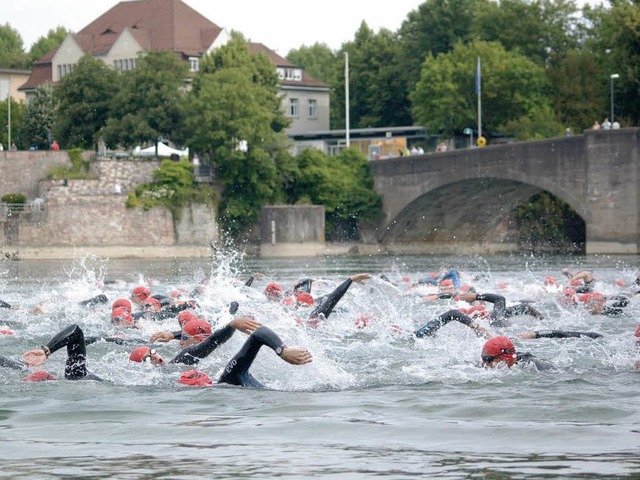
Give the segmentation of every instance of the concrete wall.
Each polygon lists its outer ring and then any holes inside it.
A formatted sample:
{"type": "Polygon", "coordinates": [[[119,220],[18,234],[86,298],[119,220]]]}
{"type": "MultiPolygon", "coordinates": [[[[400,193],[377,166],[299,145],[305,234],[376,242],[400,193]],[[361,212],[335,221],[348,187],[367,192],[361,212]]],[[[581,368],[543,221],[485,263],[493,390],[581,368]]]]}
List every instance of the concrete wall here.
{"type": "Polygon", "coordinates": [[[48,151],[5,151],[0,152],[0,197],[6,194],[13,193],[20,193],[24,195],[29,199],[33,199],[39,196],[39,181],[45,178],[48,170],[59,165],[66,165],[70,167],[71,165],[67,152],[60,151],[56,152],[48,151]]]}
{"type": "Polygon", "coordinates": [[[5,163],[0,178],[0,186],[8,189],[12,178],[22,178],[22,190],[13,190],[5,193],[24,193],[31,199],[38,197],[44,199],[43,209],[34,209],[0,218],[0,246],[9,249],[20,247],[139,246],[209,245],[218,240],[218,233],[215,210],[203,204],[187,206],[175,221],[171,212],[163,207],[155,207],[147,212],[140,208],[130,209],[126,207],[127,193],[143,182],[148,182],[159,165],[159,161],[141,160],[100,160],[92,162],[91,169],[99,178],[92,180],[38,180],[44,177],[45,167],[68,158],[64,152],[22,152],[21,162],[5,163]],[[120,194],[113,192],[116,182],[121,188],[120,194]],[[24,158],[25,154],[34,158],[24,158]]]}
{"type": "Polygon", "coordinates": [[[293,206],[282,205],[284,206],[271,206],[263,207],[261,213],[261,235],[260,256],[265,257],[292,256],[312,256],[321,254],[325,249],[325,211],[324,206],[311,206],[307,205],[293,206]]]}

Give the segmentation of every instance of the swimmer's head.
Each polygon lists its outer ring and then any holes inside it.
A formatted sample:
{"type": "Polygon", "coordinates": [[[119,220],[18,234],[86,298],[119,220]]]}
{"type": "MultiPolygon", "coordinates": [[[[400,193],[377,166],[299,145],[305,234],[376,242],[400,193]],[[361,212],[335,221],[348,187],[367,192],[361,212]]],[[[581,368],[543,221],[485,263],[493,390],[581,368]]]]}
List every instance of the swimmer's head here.
{"type": "Polygon", "coordinates": [[[111,323],[116,326],[127,327],[131,327],[135,325],[135,320],[128,309],[125,307],[118,307],[112,311],[111,318],[111,323]]]}
{"type": "Polygon", "coordinates": [[[157,299],[152,297],[148,297],[144,302],[143,305],[143,309],[146,311],[157,312],[161,310],[162,306],[161,302],[157,299]]]}
{"type": "Polygon", "coordinates": [[[129,360],[133,362],[143,363],[149,361],[153,366],[161,365],[166,363],[160,354],[158,354],[156,350],[148,347],[139,347],[132,351],[130,354],[129,360]]]}
{"type": "Polygon", "coordinates": [[[112,305],[112,311],[113,311],[117,308],[123,307],[127,309],[130,313],[132,310],[132,305],[130,301],[129,300],[124,298],[120,298],[120,299],[115,300],[112,305]]]}
{"type": "Polygon", "coordinates": [[[298,305],[305,306],[313,306],[314,304],[314,300],[311,294],[310,294],[306,292],[300,292],[296,297],[296,301],[298,305]]]}
{"type": "Polygon", "coordinates": [[[180,342],[181,347],[185,347],[200,342],[209,336],[212,332],[211,325],[206,321],[202,319],[196,319],[190,321],[183,326],[180,342]]]}
{"type": "Polygon", "coordinates": [[[208,386],[213,384],[213,383],[209,376],[203,372],[194,369],[184,372],[179,379],[179,383],[186,385],[193,386],[208,386]]]}
{"type": "Polygon", "coordinates": [[[178,314],[177,319],[181,327],[184,327],[184,325],[192,320],[198,319],[196,315],[193,311],[189,310],[184,310],[178,314]]]}
{"type": "Polygon", "coordinates": [[[146,299],[150,296],[150,290],[146,287],[140,286],[133,289],[131,297],[131,300],[135,303],[142,305],[146,299]]]}
{"type": "Polygon", "coordinates": [[[484,366],[492,368],[503,361],[509,368],[517,362],[517,356],[515,348],[513,344],[509,338],[505,336],[498,336],[490,339],[484,344],[482,351],[482,361],[484,366]]]}
{"type": "Polygon", "coordinates": [[[267,285],[265,289],[265,295],[268,300],[275,301],[279,300],[282,296],[282,291],[283,293],[282,287],[278,283],[272,282],[267,285]]]}

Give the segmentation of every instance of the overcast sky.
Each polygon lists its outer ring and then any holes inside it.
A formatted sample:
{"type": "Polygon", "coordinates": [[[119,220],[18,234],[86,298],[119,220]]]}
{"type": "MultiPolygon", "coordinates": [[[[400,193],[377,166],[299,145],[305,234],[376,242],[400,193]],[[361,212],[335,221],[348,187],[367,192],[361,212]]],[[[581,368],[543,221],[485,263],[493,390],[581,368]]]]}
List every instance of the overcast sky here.
{"type": "MultiPolygon", "coordinates": [[[[375,2],[359,0],[327,0],[319,2],[308,2],[294,0],[182,0],[188,5],[222,28],[240,31],[248,40],[264,44],[284,57],[292,49],[305,45],[310,46],[317,42],[324,43],[336,51],[344,42],[352,40],[363,19],[376,33],[382,26],[396,32],[411,11],[416,9],[424,0],[395,0],[391,2],[375,2]]],[[[3,0],[0,9],[0,24],[8,23],[21,34],[26,51],[41,36],[45,36],[49,30],[61,26],[76,32],[118,3],[118,0],[3,0]]]]}

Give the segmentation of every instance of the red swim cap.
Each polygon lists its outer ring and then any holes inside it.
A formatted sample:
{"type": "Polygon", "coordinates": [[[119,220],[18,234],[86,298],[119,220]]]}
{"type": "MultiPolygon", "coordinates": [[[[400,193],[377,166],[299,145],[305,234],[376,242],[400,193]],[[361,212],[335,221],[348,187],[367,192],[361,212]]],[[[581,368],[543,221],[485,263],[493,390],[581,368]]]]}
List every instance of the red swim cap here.
{"type": "Polygon", "coordinates": [[[140,301],[144,301],[145,300],[149,297],[151,292],[148,288],[143,286],[139,286],[139,287],[134,288],[132,292],[132,296],[137,297],[140,301]]]}
{"type": "Polygon", "coordinates": [[[178,314],[177,319],[181,327],[184,327],[184,325],[192,320],[198,319],[197,318],[194,312],[190,310],[184,310],[178,314]]]}
{"type": "Polygon", "coordinates": [[[265,294],[267,298],[271,300],[275,300],[279,299],[282,295],[282,287],[278,283],[272,282],[267,285],[265,289],[265,294]]]}
{"type": "Polygon", "coordinates": [[[143,308],[151,310],[152,309],[156,309],[153,311],[157,311],[162,308],[162,304],[161,303],[158,299],[152,297],[148,297],[144,302],[143,308]]]}
{"type": "Polygon", "coordinates": [[[453,281],[449,279],[445,279],[447,280],[443,280],[440,282],[440,286],[453,286],[453,281]]]}
{"type": "Polygon", "coordinates": [[[195,319],[190,321],[183,326],[183,333],[192,337],[197,337],[201,339],[207,336],[211,335],[212,331],[211,325],[206,321],[202,319],[195,319]]]}
{"type": "Polygon", "coordinates": [[[130,353],[129,361],[139,362],[143,362],[144,360],[150,352],[151,349],[148,347],[138,347],[130,353]]]}
{"type": "Polygon", "coordinates": [[[118,307],[112,311],[111,318],[111,323],[115,325],[131,326],[135,324],[135,320],[128,309],[125,307],[118,307]]]}
{"type": "Polygon", "coordinates": [[[0,334],[9,335],[14,335],[14,332],[10,330],[2,329],[0,330],[0,334]]]}
{"type": "Polygon", "coordinates": [[[359,329],[362,329],[366,327],[371,319],[372,318],[366,315],[362,315],[358,317],[357,317],[354,322],[355,326],[359,329]]]}
{"type": "Polygon", "coordinates": [[[42,370],[38,370],[33,372],[22,379],[22,381],[27,382],[38,382],[50,380],[55,380],[57,378],[47,372],[42,370]]]}
{"type": "Polygon", "coordinates": [[[112,306],[112,311],[116,309],[117,308],[122,307],[127,308],[130,313],[132,310],[132,305],[131,303],[128,299],[122,298],[115,300],[112,306]]]}
{"type": "Polygon", "coordinates": [[[198,370],[193,369],[185,372],[180,376],[179,383],[186,385],[193,386],[208,386],[213,384],[212,380],[211,380],[207,374],[198,370]]]}
{"type": "Polygon", "coordinates": [[[482,359],[484,364],[487,364],[493,361],[504,361],[510,368],[517,360],[515,347],[509,338],[505,336],[498,336],[490,339],[484,344],[482,351],[482,359]]]}
{"type": "Polygon", "coordinates": [[[303,305],[312,306],[314,305],[314,300],[311,294],[310,294],[306,292],[301,292],[296,296],[296,300],[299,305],[303,305]]]}

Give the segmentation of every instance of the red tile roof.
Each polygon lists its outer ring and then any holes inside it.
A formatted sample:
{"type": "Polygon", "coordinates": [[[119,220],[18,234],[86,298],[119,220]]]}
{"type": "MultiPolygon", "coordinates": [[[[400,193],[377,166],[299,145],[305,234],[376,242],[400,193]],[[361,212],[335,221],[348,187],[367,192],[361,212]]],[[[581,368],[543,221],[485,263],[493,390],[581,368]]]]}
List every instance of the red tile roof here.
{"type": "Polygon", "coordinates": [[[82,49],[95,55],[105,55],[124,29],[128,28],[134,37],[145,50],[173,51],[186,56],[201,56],[206,52],[222,29],[180,0],[137,0],[133,1],[124,1],[119,3],[78,32],[75,37],[82,49]]]}

